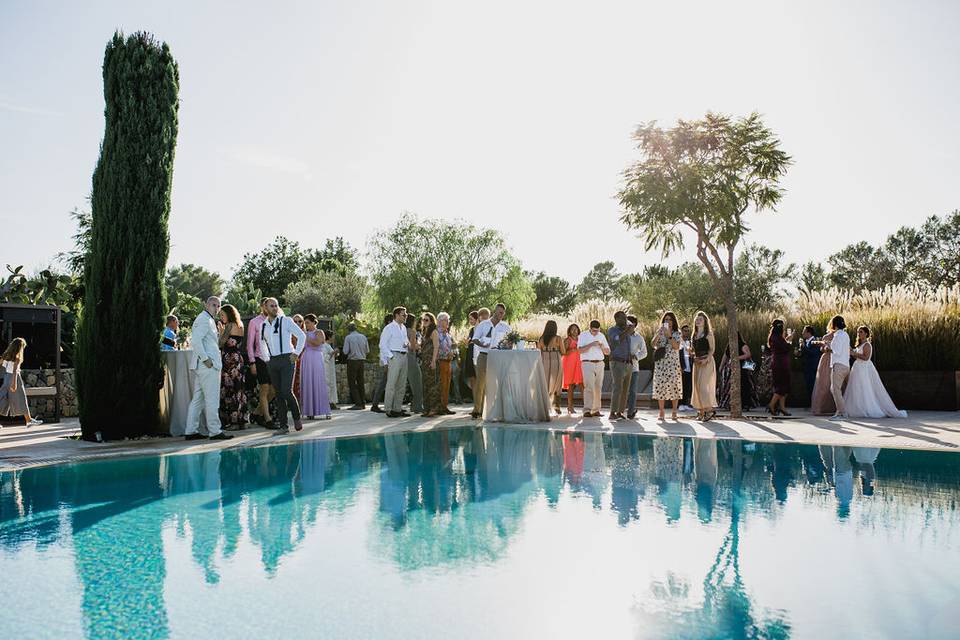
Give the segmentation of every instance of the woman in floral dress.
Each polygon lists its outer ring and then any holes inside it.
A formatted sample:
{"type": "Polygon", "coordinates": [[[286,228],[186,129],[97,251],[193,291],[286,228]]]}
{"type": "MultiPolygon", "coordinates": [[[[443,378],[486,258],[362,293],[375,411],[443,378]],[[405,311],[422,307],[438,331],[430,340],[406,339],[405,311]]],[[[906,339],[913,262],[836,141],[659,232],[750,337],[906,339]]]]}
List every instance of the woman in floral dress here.
{"type": "Polygon", "coordinates": [[[651,343],[654,350],[653,398],[658,400],[659,410],[659,419],[664,420],[665,401],[672,400],[672,419],[677,420],[678,403],[682,397],[682,375],[680,364],[679,351],[682,339],[675,313],[668,311],[662,315],[660,326],[656,334],[652,338],[651,343]]]}
{"type": "Polygon", "coordinates": [[[219,317],[222,328],[219,340],[222,358],[221,382],[219,416],[224,430],[238,430],[244,428],[248,420],[248,410],[245,375],[245,365],[243,357],[244,347],[244,326],[234,305],[226,304],[221,307],[219,317]]]}

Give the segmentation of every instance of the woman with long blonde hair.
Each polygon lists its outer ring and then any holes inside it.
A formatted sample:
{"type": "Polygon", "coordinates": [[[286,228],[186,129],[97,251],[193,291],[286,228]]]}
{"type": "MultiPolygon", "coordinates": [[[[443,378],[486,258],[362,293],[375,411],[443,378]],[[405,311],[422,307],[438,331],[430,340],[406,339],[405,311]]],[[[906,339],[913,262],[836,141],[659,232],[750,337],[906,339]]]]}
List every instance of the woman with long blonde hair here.
{"type": "Polygon", "coordinates": [[[715,407],[717,406],[716,389],[716,375],[717,371],[714,357],[715,349],[715,339],[709,317],[702,311],[697,311],[693,323],[694,328],[692,345],[694,353],[694,358],[692,378],[693,383],[692,388],[691,404],[697,411],[697,420],[708,421],[716,415],[715,407]]]}
{"type": "Polygon", "coordinates": [[[33,418],[30,413],[21,372],[25,351],[27,345],[25,339],[17,337],[13,339],[0,358],[0,369],[3,375],[3,381],[0,387],[0,416],[7,417],[15,417],[22,416],[27,427],[39,425],[43,422],[33,418]]]}

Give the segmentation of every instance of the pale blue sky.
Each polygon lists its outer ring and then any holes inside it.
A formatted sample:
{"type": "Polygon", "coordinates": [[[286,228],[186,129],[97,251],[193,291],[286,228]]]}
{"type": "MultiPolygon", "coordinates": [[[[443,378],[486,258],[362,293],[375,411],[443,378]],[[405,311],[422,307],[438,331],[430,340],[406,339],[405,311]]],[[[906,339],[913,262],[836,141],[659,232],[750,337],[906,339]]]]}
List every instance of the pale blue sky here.
{"type": "Polygon", "coordinates": [[[171,263],[195,262],[228,274],[242,256],[281,233],[311,246],[339,234],[361,249],[372,230],[390,225],[404,209],[429,217],[460,218],[502,230],[526,266],[578,281],[594,262],[610,258],[627,272],[657,261],[617,222],[620,173],[634,155],[630,135],[637,123],[656,120],[665,125],[712,110],[736,114],[759,110],[795,159],[780,212],[757,221],[750,239],[785,250],[793,261],[819,259],[860,238],[877,242],[899,226],[960,207],[960,36],[960,2],[483,2],[357,1],[332,3],[148,2],[55,3],[0,0],[0,217],[4,239],[0,262],[37,266],[71,245],[68,210],[84,204],[103,131],[102,52],[114,29],[147,30],[169,43],[181,69],[181,110],[171,218],[171,263]]]}

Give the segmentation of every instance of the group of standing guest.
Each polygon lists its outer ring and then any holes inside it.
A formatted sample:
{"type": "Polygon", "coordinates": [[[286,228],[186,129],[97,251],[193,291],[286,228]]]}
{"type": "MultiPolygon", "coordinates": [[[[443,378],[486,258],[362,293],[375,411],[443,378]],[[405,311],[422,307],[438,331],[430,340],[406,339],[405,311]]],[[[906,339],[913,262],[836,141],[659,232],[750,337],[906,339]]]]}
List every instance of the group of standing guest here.
{"type": "Polygon", "coordinates": [[[379,342],[381,366],[387,370],[381,377],[381,384],[374,396],[372,411],[385,414],[391,418],[403,417],[413,415],[403,409],[406,389],[410,387],[410,407],[412,412],[427,417],[456,413],[448,408],[454,363],[458,356],[458,349],[450,332],[450,315],[444,311],[437,314],[425,311],[419,315],[419,321],[402,306],[397,306],[385,320],[379,342]],[[384,407],[378,406],[381,399],[384,407]]]}
{"type": "MultiPolygon", "coordinates": [[[[188,411],[186,439],[230,439],[224,430],[241,430],[250,421],[280,433],[288,433],[288,414],[296,431],[303,429],[302,417],[328,419],[337,405],[335,363],[336,351],[332,344],[332,333],[319,329],[317,316],[313,314],[286,316],[274,297],[261,300],[260,313],[244,325],[236,308],[212,296],[205,301],[204,310],[193,323],[191,338],[192,353],[189,368],[196,371],[193,397],[188,411]],[[199,434],[200,414],[205,415],[208,435],[199,434]]],[[[365,360],[368,349],[365,338],[352,324],[346,354],[350,361],[365,360]]],[[[363,409],[363,367],[351,366],[351,391],[355,404],[351,409],[363,409]]],[[[175,350],[179,320],[174,316],[168,316],[161,344],[162,350],[175,350]]]]}

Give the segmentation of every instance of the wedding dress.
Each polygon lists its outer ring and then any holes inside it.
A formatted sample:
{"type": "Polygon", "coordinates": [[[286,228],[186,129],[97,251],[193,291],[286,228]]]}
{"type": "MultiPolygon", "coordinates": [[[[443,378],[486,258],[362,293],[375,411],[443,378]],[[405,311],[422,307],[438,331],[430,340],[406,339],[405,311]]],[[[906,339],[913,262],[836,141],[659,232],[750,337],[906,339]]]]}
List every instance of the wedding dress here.
{"type": "MultiPolygon", "coordinates": [[[[848,417],[880,418],[884,417],[901,418],[907,417],[907,411],[898,410],[886,391],[876,368],[871,359],[863,360],[858,358],[854,363],[851,369],[844,394],[844,402],[846,406],[846,413],[848,417]]],[[[858,356],[863,353],[863,345],[851,351],[858,356]]]]}

